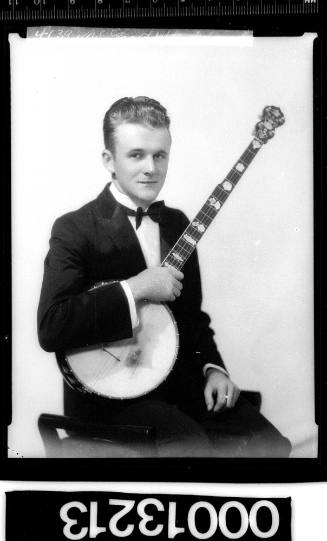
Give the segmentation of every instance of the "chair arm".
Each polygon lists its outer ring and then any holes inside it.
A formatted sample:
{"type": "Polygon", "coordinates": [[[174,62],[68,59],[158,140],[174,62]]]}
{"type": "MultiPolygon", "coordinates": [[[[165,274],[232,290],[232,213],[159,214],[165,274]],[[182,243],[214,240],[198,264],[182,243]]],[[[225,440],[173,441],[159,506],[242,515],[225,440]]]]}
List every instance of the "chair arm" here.
{"type": "Polygon", "coordinates": [[[83,438],[98,439],[109,442],[135,444],[146,442],[150,444],[154,442],[155,434],[155,430],[152,426],[124,425],[108,425],[97,423],[85,423],[85,421],[70,417],[61,415],[47,414],[41,414],[38,421],[38,426],[45,448],[47,456],[55,455],[59,455],[61,450],[61,439],[58,433],[58,429],[62,429],[66,431],[69,436],[79,436],[83,438]]]}

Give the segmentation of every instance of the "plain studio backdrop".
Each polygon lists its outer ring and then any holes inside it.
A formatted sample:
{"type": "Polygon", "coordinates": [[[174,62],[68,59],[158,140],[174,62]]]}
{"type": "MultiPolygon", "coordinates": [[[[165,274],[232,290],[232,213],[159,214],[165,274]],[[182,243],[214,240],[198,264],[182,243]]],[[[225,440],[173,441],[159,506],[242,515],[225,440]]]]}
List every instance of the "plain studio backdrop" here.
{"type": "Polygon", "coordinates": [[[254,126],[266,104],[280,106],[287,120],[268,144],[263,147],[199,245],[205,310],[209,312],[219,348],[233,379],[241,388],[261,391],[263,398],[262,413],[294,443],[293,456],[316,457],[316,429],[314,413],[313,273],[312,46],[314,36],[280,38],[222,37],[193,35],[178,37],[125,37],[49,39],[11,37],[12,113],[13,367],[13,418],[9,433],[9,457],[43,457],[45,452],[36,426],[40,412],[62,413],[62,379],[53,354],[42,351],[37,340],[36,314],[51,227],[56,217],[77,208],[97,196],[109,179],[101,161],[103,115],[112,103],[123,96],[149,95],[166,106],[170,115],[173,143],[168,174],[162,194],[167,204],[182,209],[192,219],[216,184],[223,179],[251,140],[254,126]]]}

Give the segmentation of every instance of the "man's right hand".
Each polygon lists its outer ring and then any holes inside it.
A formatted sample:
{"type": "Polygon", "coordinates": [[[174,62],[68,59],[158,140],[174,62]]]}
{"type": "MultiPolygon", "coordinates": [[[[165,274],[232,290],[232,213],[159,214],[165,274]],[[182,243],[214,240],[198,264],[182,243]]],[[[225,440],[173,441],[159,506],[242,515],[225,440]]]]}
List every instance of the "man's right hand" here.
{"type": "Polygon", "coordinates": [[[155,267],[147,269],[135,276],[127,280],[132,292],[135,302],[145,300],[156,302],[160,302],[173,301],[181,295],[182,285],[181,281],[184,277],[183,273],[169,266],[165,267],[155,267]]]}

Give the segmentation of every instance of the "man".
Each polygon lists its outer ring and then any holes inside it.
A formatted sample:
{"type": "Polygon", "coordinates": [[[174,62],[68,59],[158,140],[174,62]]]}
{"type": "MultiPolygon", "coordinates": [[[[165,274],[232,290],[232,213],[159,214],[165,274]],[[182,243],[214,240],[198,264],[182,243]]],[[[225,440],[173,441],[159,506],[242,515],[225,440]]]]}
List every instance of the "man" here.
{"type": "MultiPolygon", "coordinates": [[[[181,211],[161,205],[155,220],[151,218],[151,205],[157,198],[166,178],[171,144],[170,121],[165,108],[158,102],[146,97],[118,99],[106,113],[103,126],[105,147],[103,161],[113,180],[97,198],[78,210],[64,215],[55,222],[45,263],[44,277],[38,313],[39,341],[45,350],[58,352],[103,342],[108,342],[131,337],[138,324],[138,306],[141,301],[167,302],[177,322],[180,340],[178,358],[169,376],[158,388],[143,397],[121,401],[81,393],[65,385],[65,413],[82,419],[107,423],[154,425],[157,432],[157,449],[159,456],[217,456],[224,451],[223,436],[227,428],[253,443],[249,455],[265,455],[274,440],[277,455],[289,453],[289,443],[245,401],[238,402],[239,390],[229,377],[214,341],[209,318],[201,309],[202,296],[198,261],[196,251],[189,259],[181,272],[172,267],[161,267],[160,263],[190,222],[181,211]]],[[[237,438],[228,439],[230,454],[239,453],[240,443],[237,438]]]]}

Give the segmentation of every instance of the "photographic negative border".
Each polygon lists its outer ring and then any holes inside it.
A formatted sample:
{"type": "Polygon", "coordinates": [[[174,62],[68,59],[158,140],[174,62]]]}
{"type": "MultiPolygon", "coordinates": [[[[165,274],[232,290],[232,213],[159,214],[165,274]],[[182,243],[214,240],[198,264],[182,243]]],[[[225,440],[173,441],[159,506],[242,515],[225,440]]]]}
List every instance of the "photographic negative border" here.
{"type": "MultiPolygon", "coordinates": [[[[103,461],[99,459],[35,459],[13,460],[7,458],[7,440],[6,431],[11,418],[11,261],[11,242],[10,221],[11,217],[10,104],[10,75],[8,34],[15,32],[25,36],[27,26],[22,21],[1,25],[1,68],[2,72],[1,99],[2,116],[1,131],[1,146],[3,153],[1,168],[1,177],[4,181],[2,191],[2,251],[1,282],[3,286],[1,353],[1,379],[2,383],[1,402],[1,462],[3,477],[8,479],[45,480],[137,480],[221,482],[293,482],[326,480],[326,369],[323,361],[326,350],[326,339],[324,334],[326,287],[324,279],[325,274],[324,249],[325,236],[324,205],[325,199],[324,172],[326,168],[326,155],[323,148],[326,143],[326,103],[324,99],[326,92],[326,37],[323,26],[323,13],[318,16],[298,16],[295,21],[292,16],[223,17],[219,18],[202,17],[169,19],[169,25],[173,28],[188,28],[253,30],[254,36],[266,36],[301,35],[304,31],[317,32],[318,36],[314,44],[314,191],[315,315],[315,388],[316,420],[319,427],[318,459],[163,459],[148,459],[116,459],[103,468],[103,461]]],[[[106,26],[119,27],[144,27],[144,21],[129,19],[106,21],[106,26]]],[[[168,23],[165,18],[146,19],[146,26],[153,28],[166,28],[168,23]]],[[[104,26],[104,20],[93,21],[86,25],[82,20],[82,26],[104,26]]],[[[52,21],[68,27],[72,25],[71,21],[52,21]]]]}

